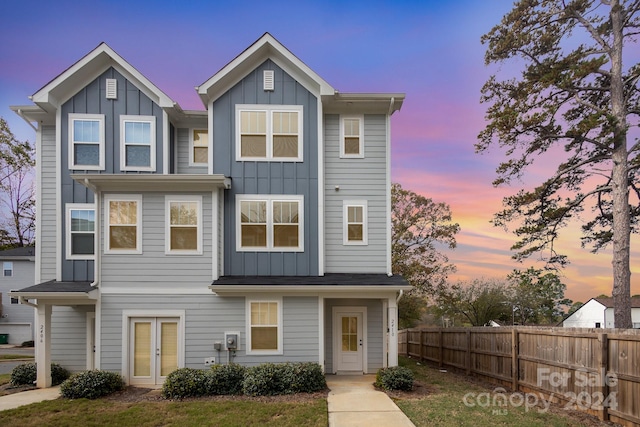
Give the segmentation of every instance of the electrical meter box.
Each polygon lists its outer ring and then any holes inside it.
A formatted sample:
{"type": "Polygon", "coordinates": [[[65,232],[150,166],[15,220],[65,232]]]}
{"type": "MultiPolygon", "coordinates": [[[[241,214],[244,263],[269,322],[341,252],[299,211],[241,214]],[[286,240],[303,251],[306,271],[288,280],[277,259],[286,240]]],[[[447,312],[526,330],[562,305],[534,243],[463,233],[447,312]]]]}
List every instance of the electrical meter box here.
{"type": "Polygon", "coordinates": [[[224,341],[225,349],[228,350],[239,350],[240,348],[240,333],[238,332],[225,332],[225,337],[224,341]]]}

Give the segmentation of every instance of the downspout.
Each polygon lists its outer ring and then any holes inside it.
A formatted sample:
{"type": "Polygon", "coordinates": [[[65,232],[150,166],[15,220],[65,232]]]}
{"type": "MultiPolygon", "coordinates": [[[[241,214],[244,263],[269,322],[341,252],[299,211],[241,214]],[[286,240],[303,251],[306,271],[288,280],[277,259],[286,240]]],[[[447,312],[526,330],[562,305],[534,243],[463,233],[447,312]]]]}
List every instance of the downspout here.
{"type": "Polygon", "coordinates": [[[398,304],[399,300],[402,298],[404,291],[401,289],[399,292],[399,293],[396,299],[396,304],[398,304]]]}
{"type": "Polygon", "coordinates": [[[98,287],[99,283],[101,261],[100,242],[101,220],[100,222],[101,214],[100,208],[101,192],[95,186],[91,185],[88,179],[85,179],[85,185],[94,191],[95,217],[95,224],[94,231],[95,235],[94,244],[94,252],[95,256],[94,261],[94,281],[90,285],[93,287],[98,287]]]}

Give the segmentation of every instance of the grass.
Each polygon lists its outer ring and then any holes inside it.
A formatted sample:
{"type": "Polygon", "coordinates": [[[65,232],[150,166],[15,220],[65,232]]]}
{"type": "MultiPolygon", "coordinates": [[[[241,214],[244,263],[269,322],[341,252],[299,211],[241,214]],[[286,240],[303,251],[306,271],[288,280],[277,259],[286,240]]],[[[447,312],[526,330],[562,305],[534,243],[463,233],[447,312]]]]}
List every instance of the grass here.
{"type": "Polygon", "coordinates": [[[11,379],[11,374],[0,374],[0,386],[4,385],[9,383],[11,379]]]}
{"type": "MultiPolygon", "coordinates": [[[[432,392],[418,399],[398,399],[394,401],[416,426],[481,426],[491,427],[508,426],[545,427],[584,426],[584,419],[572,418],[568,414],[558,410],[544,411],[542,407],[526,407],[520,395],[516,395],[504,406],[499,406],[500,400],[493,404],[493,397],[500,396],[493,392],[494,388],[488,389],[467,379],[463,374],[445,373],[433,367],[417,364],[414,360],[400,357],[400,365],[408,367],[414,372],[416,379],[428,387],[432,392]]],[[[506,398],[512,395],[507,393],[506,398]]]]}
{"type": "Polygon", "coordinates": [[[0,425],[41,426],[70,426],[74,425],[91,426],[111,425],[144,427],[149,426],[178,426],[183,427],[209,425],[232,426],[326,426],[328,422],[326,399],[319,399],[301,402],[249,401],[230,400],[226,401],[159,401],[131,403],[105,400],[89,400],[85,399],[71,400],[61,399],[33,404],[0,412],[0,425]]]}
{"type": "Polygon", "coordinates": [[[33,356],[24,355],[12,354],[3,354],[5,355],[0,355],[0,361],[12,360],[19,359],[33,359],[33,356]]]}

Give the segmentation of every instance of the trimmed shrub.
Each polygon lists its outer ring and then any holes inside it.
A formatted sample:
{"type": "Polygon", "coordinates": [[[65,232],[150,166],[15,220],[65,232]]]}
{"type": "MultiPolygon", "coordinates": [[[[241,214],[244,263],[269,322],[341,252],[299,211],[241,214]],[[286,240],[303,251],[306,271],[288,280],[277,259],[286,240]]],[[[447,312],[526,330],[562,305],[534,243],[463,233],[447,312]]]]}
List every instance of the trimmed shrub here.
{"type": "Polygon", "coordinates": [[[409,391],[412,389],[414,380],[414,375],[412,371],[405,367],[398,366],[394,367],[382,368],[377,372],[375,385],[385,390],[402,390],[409,391]]]}
{"type": "Polygon", "coordinates": [[[63,397],[70,399],[77,399],[81,398],[94,399],[122,390],[125,385],[123,378],[120,374],[112,372],[97,370],[92,370],[73,375],[61,384],[60,390],[63,397]]]}
{"type": "Polygon", "coordinates": [[[280,364],[266,363],[247,369],[243,386],[243,390],[244,394],[253,396],[264,395],[270,395],[291,394],[303,392],[308,393],[326,389],[326,381],[320,366],[316,363],[284,363],[280,364]]]}
{"type": "Polygon", "coordinates": [[[206,386],[207,394],[212,395],[233,395],[242,394],[243,388],[243,383],[247,369],[243,366],[238,364],[233,363],[226,365],[213,365],[206,375],[206,386]]]}
{"type": "Polygon", "coordinates": [[[310,393],[326,389],[326,379],[319,364],[311,362],[306,362],[302,363],[289,363],[287,369],[289,376],[288,382],[290,388],[293,393],[310,393]]]}
{"type": "Polygon", "coordinates": [[[195,397],[207,395],[207,387],[208,379],[207,371],[190,368],[181,368],[174,371],[167,376],[162,388],[162,396],[168,399],[180,399],[188,397],[195,397]]]}
{"type": "MultiPolygon", "coordinates": [[[[31,385],[35,383],[37,378],[37,363],[29,362],[16,366],[11,373],[11,386],[26,385],[31,385]]],[[[51,363],[51,369],[52,385],[58,385],[70,377],[70,372],[56,363],[51,363]]]]}

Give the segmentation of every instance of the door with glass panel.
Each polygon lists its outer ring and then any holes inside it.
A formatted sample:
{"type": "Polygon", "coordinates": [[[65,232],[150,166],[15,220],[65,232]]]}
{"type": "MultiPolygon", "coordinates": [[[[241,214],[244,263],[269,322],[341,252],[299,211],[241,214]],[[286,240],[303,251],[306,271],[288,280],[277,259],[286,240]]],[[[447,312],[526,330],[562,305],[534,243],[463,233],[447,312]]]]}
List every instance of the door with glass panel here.
{"type": "Polygon", "coordinates": [[[357,311],[351,312],[338,312],[334,318],[335,325],[334,329],[336,350],[336,370],[346,372],[363,372],[363,312],[357,311]]]}
{"type": "Polygon", "coordinates": [[[130,323],[130,346],[129,379],[131,384],[162,384],[168,374],[178,368],[178,330],[179,318],[131,318],[130,323]]]}

